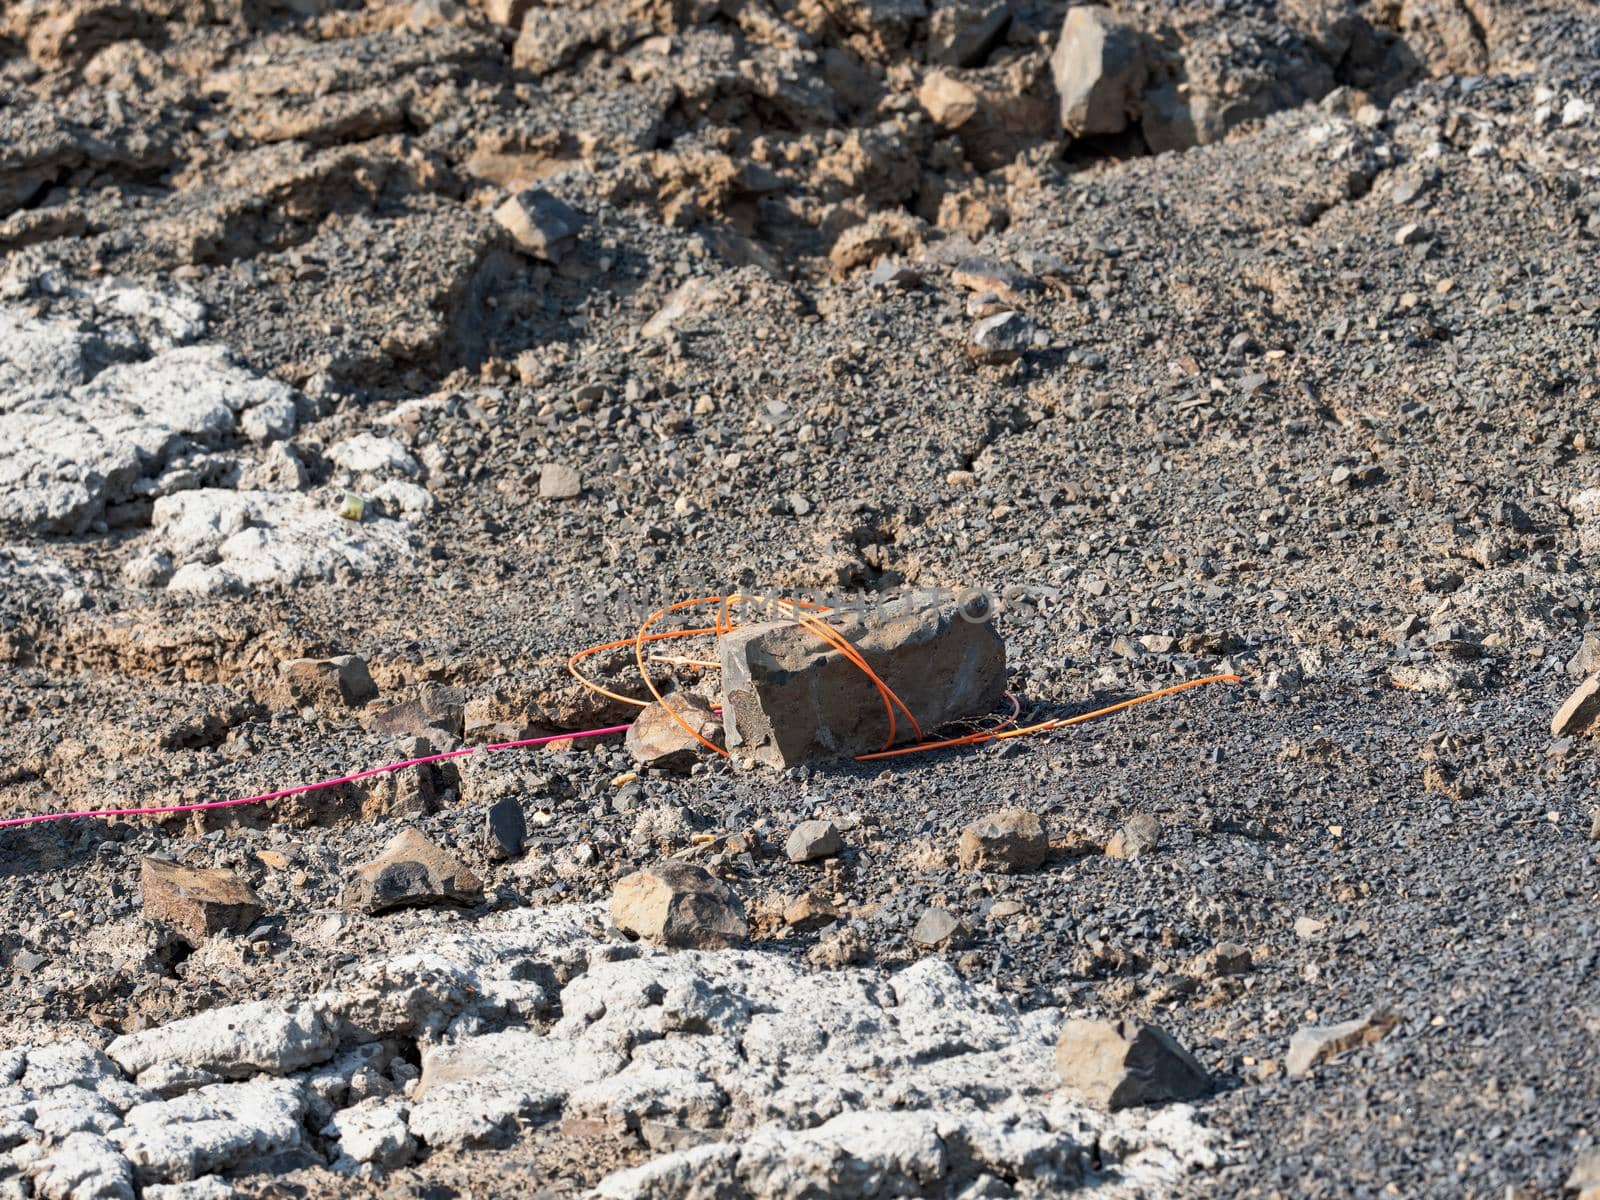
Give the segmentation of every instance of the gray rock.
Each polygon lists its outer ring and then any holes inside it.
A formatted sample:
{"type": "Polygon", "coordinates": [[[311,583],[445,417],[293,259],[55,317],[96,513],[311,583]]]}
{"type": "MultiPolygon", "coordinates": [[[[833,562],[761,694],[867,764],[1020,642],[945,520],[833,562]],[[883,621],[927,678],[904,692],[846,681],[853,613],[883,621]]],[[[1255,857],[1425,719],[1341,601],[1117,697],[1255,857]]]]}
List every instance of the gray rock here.
{"type": "Polygon", "coordinates": [[[485,842],[491,857],[498,859],[509,859],[521,854],[526,836],[526,823],[520,801],[513,797],[505,797],[491,805],[486,812],[485,825],[485,842]]]}
{"type": "Polygon", "coordinates": [[[911,937],[913,942],[920,947],[932,949],[951,949],[967,943],[971,936],[970,927],[946,909],[930,906],[922,912],[912,930],[911,937]]]}
{"type": "Polygon", "coordinates": [[[1010,0],[937,0],[929,19],[927,58],[930,63],[958,67],[981,66],[1004,34],[1012,19],[1010,0]]]}
{"type": "Polygon", "coordinates": [[[531,188],[512,195],[495,210],[494,219],[506,229],[521,248],[533,257],[558,264],[573,247],[582,223],[580,216],[567,204],[543,189],[531,188]]]}
{"type": "Polygon", "coordinates": [[[975,821],[963,830],[958,847],[958,861],[963,870],[991,871],[1003,873],[1034,870],[1044,863],[1049,853],[1049,843],[1042,823],[1036,814],[1025,809],[1013,808],[1000,811],[975,821]]]}
{"type": "Polygon", "coordinates": [[[1034,344],[1034,327],[1022,314],[1008,310],[985,317],[974,324],[969,334],[966,348],[968,356],[975,362],[987,365],[1001,365],[1015,361],[1034,344]]]}
{"type": "Polygon", "coordinates": [[[923,280],[922,273],[910,265],[895,259],[886,257],[879,261],[868,276],[867,285],[871,290],[882,290],[890,288],[909,290],[921,284],[923,280]]]}
{"type": "Polygon", "coordinates": [[[550,462],[541,468],[538,486],[539,496],[544,499],[561,500],[575,498],[581,494],[582,484],[580,473],[569,465],[550,462]]]}
{"type": "Polygon", "coordinates": [[[611,919],[618,929],[654,944],[672,948],[720,948],[736,945],[748,938],[748,925],[742,904],[732,890],[698,866],[670,861],[635,872],[619,881],[614,887],[611,902],[611,919]]]}
{"type": "Polygon", "coordinates": [[[376,915],[394,909],[448,903],[473,906],[483,899],[483,882],[456,858],[414,828],[405,828],[394,836],[375,859],[358,867],[348,878],[342,900],[343,907],[376,915]]]}
{"type": "Polygon", "coordinates": [[[1209,1090],[1211,1083],[1209,1075],[1178,1042],[1160,1029],[1129,1020],[1072,1019],[1063,1024],[1056,1048],[1056,1066],[1065,1087],[1092,1105],[1107,1110],[1196,1098],[1209,1090]]]}
{"type": "Polygon", "coordinates": [[[1359,1046],[1376,1043],[1389,1033],[1400,1021],[1394,1013],[1376,1012],[1367,1017],[1328,1026],[1304,1026],[1292,1036],[1285,1062],[1285,1070],[1290,1077],[1307,1075],[1316,1064],[1329,1061],[1359,1046]]]}
{"type": "Polygon", "coordinates": [[[685,729],[680,719],[713,744],[720,746],[724,743],[723,721],[704,698],[691,693],[676,692],[643,708],[630,726],[625,738],[625,748],[632,759],[641,766],[673,773],[686,773],[710,751],[685,729]]]}
{"type": "Polygon", "coordinates": [[[837,855],[844,848],[839,830],[831,820],[808,820],[802,822],[792,831],[785,844],[785,853],[791,863],[804,863],[837,855]]]}
{"type": "Polygon", "coordinates": [[[1163,831],[1159,820],[1151,814],[1136,814],[1127,821],[1110,840],[1105,847],[1105,855],[1118,858],[1133,858],[1152,851],[1161,845],[1163,831]]]}
{"type": "MultiPolygon", "coordinates": [[[[723,718],[729,750],[737,757],[778,768],[881,749],[890,731],[882,698],[867,676],[813,633],[792,621],[743,627],[719,639],[724,695],[723,718]]],[[[990,622],[967,619],[955,602],[927,605],[910,596],[873,609],[864,617],[838,613],[829,623],[854,646],[880,678],[900,697],[926,733],[951,720],[989,711],[1001,697],[1005,675],[1004,644],[990,622]]],[[[911,737],[910,721],[896,710],[895,741],[911,737]]]]}
{"type": "Polygon", "coordinates": [[[1141,33],[1101,5],[1082,5],[1069,8],[1050,62],[1060,102],[1061,126],[1075,137],[1120,133],[1139,117],[1141,97],[1148,73],[1141,33]]]}

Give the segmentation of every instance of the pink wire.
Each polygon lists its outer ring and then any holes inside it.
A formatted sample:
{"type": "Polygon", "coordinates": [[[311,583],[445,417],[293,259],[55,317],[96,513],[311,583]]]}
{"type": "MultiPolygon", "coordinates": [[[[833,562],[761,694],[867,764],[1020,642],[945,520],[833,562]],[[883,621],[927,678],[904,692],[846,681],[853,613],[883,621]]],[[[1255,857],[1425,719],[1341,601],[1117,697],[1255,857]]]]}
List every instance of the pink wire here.
{"type": "Polygon", "coordinates": [[[38,823],[72,819],[158,815],[217,809],[255,804],[350,783],[377,775],[483,752],[492,752],[541,745],[560,740],[605,736],[626,732],[629,726],[625,724],[608,727],[470,747],[402,761],[340,777],[293,787],[245,798],[181,805],[39,814],[0,820],[0,829],[38,823]]]}

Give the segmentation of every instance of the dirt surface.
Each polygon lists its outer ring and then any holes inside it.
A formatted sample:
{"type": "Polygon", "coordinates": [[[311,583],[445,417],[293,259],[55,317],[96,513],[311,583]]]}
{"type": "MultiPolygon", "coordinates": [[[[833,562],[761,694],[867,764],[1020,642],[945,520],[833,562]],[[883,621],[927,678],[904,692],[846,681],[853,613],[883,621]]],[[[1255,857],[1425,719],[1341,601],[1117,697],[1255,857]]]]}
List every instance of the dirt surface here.
{"type": "MultiPolygon", "coordinates": [[[[750,915],[751,951],[813,975],[896,973],[933,954],[999,1005],[1149,1021],[1181,1041],[1215,1080],[1193,1117],[1213,1141],[1175,1174],[1118,1173],[1116,1139],[1083,1150],[1083,1186],[1109,1194],[1555,1196],[1597,1134],[1600,1086],[1594,742],[1551,733],[1553,712],[1600,665],[1597,332],[1600,328],[1600,7],[1515,0],[1116,4],[1140,60],[1108,130],[1065,131],[1052,60],[1067,7],[1041,0],[626,0],[563,4],[271,0],[27,0],[0,17],[0,816],[225,800],[460,746],[605,725],[632,715],[570,681],[564,659],[677,599],[736,591],[874,601],[911,588],[989,592],[1024,718],[1060,717],[1218,671],[1244,677],[1051,735],[875,763],[744,771],[707,756],[688,775],[638,774],[618,738],[458,760],[248,808],[0,829],[0,1048],[110,1039],[248,1000],[299,1000],[416,941],[515,913],[605,901],[619,877],[678,853],[728,882],[750,915]],[[484,881],[483,904],[367,916],[340,907],[347,876],[412,823],[484,881]],[[240,873],[267,911],[255,928],[190,947],[140,910],[140,861],[150,853],[240,873]],[[961,829],[1008,806],[1037,812],[1054,847],[1043,868],[1010,875],[958,869],[961,829]],[[1294,1032],[1378,1013],[1399,1018],[1387,1034],[1294,1077],[1284,1067],[1294,1032]],[[296,693],[280,664],[342,654],[365,660],[376,699],[296,693]],[[536,187],[577,229],[540,245],[496,217],[507,197],[536,187]],[[784,839],[808,818],[832,818],[845,849],[825,862],[789,863],[784,839]],[[509,860],[490,855],[484,814],[506,796],[522,806],[529,844],[509,860]],[[926,948],[911,933],[930,906],[967,923],[965,943],[926,948]],[[1131,858],[1101,850],[1136,815],[1157,819],[1160,845],[1131,858]],[[838,913],[822,931],[784,916],[806,894],[838,913]],[[1218,968],[1222,944],[1249,950],[1246,968],[1218,968]]],[[[263,1196],[577,1194],[686,1144],[527,1112],[499,1146],[427,1145],[390,1169],[338,1160],[320,1128],[298,1150],[219,1167],[219,1193],[263,1196]]],[[[9,1077],[0,1069],[0,1196],[55,1196],[6,1135],[9,1077]]],[[[983,1196],[1063,1191],[1019,1168],[983,1196]]],[[[658,678],[715,691],[694,666],[661,664],[658,678]]],[[[620,654],[596,671],[640,694],[620,654]]],[[[759,1124],[735,1096],[718,1129],[759,1124]]],[[[729,1183],[707,1157],[699,1195],[729,1183]]]]}

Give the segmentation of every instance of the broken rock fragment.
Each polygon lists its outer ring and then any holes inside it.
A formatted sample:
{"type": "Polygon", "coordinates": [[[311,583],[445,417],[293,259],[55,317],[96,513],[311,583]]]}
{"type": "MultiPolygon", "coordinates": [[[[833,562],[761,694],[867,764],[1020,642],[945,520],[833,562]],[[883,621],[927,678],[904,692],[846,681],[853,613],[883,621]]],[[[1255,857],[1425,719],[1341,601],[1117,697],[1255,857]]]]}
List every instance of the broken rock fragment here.
{"type": "Polygon", "coordinates": [[[785,854],[792,863],[804,863],[835,856],[842,850],[842,840],[838,829],[833,822],[824,820],[809,820],[800,823],[791,833],[785,844],[785,854]]]}
{"type": "Polygon", "coordinates": [[[290,707],[309,705],[321,709],[355,708],[363,706],[378,695],[378,689],[372,680],[365,660],[352,654],[325,659],[296,658],[279,664],[278,696],[290,707]]]}
{"type": "Polygon", "coordinates": [[[1102,5],[1086,5],[1069,8],[1051,62],[1060,102],[1060,125],[1074,136],[1114,134],[1123,131],[1139,114],[1140,100],[1148,73],[1141,34],[1102,5]]]}
{"type": "Polygon", "coordinates": [[[1105,854],[1110,857],[1121,858],[1133,858],[1148,853],[1160,846],[1162,835],[1162,828],[1158,819],[1148,814],[1137,814],[1128,820],[1108,842],[1105,848],[1105,854]]]}
{"type": "Polygon", "coordinates": [[[1130,1020],[1073,1019],[1064,1023],[1057,1043],[1056,1064],[1064,1086],[1092,1105],[1108,1110],[1196,1098],[1210,1089],[1210,1075],[1174,1038],[1158,1028],[1130,1020]]]}
{"type": "Polygon", "coordinates": [[[979,320],[972,328],[967,345],[967,354],[974,362],[987,365],[1003,365],[1014,361],[1033,345],[1033,326],[1021,313],[1005,310],[979,320]]]}
{"type": "MultiPolygon", "coordinates": [[[[741,628],[720,638],[727,746],[736,757],[783,769],[807,761],[864,753],[882,748],[890,730],[882,697],[868,676],[814,633],[795,622],[773,622],[741,628]]],[[[857,649],[876,674],[902,699],[926,734],[950,720],[986,712],[1001,698],[1005,674],[1004,643],[989,621],[971,619],[956,602],[928,605],[909,595],[860,615],[838,613],[828,623],[857,649]]],[[[912,731],[904,713],[896,709],[895,739],[906,740],[912,731]]]]}
{"type": "Polygon", "coordinates": [[[348,879],[343,899],[344,908],[376,914],[398,908],[447,903],[470,905],[480,902],[483,896],[482,881],[457,859],[414,828],[406,828],[392,838],[377,858],[357,868],[348,879]]]}
{"type": "Polygon", "coordinates": [[[1039,817],[1026,809],[1013,808],[1000,811],[975,821],[963,830],[958,847],[958,861],[963,870],[988,871],[1005,873],[1033,870],[1042,865],[1049,855],[1049,842],[1039,817]]]}
{"type": "Polygon", "coordinates": [[[713,711],[709,702],[694,694],[680,692],[667,695],[662,701],[652,703],[643,709],[630,727],[625,739],[625,747],[633,760],[643,766],[674,773],[685,773],[708,751],[674,718],[673,713],[708,740],[720,746],[723,742],[722,719],[713,711]]]}
{"type": "Polygon", "coordinates": [[[1344,1053],[1361,1046],[1378,1042],[1398,1024],[1398,1017],[1392,1013],[1376,1012],[1366,1017],[1328,1026],[1305,1026],[1296,1031],[1291,1040],[1285,1063],[1286,1072],[1291,1076],[1307,1075],[1314,1065],[1331,1060],[1344,1053]]]}
{"type": "Polygon", "coordinates": [[[651,943],[672,948],[726,948],[741,943],[748,937],[748,923],[741,903],[732,890],[701,868],[687,863],[670,861],[632,873],[614,885],[610,917],[617,928],[651,943]]]}
{"type": "Polygon", "coordinates": [[[581,225],[581,218],[570,206],[543,189],[532,188],[514,193],[495,210],[494,218],[530,256],[555,264],[560,262],[572,248],[581,225]]]}
{"type": "Polygon", "coordinates": [[[145,914],[171,928],[191,946],[197,946],[218,932],[244,932],[263,915],[264,908],[256,894],[243,879],[228,870],[192,868],[165,859],[146,857],[141,865],[140,894],[145,914]]]}
{"type": "Polygon", "coordinates": [[[911,939],[917,946],[929,949],[950,949],[959,947],[970,939],[972,932],[968,925],[946,909],[931,907],[924,910],[912,930],[911,939]]]}
{"type": "Polygon", "coordinates": [[[1557,711],[1551,722],[1551,735],[1557,738],[1570,736],[1592,734],[1600,717],[1600,673],[1590,677],[1573,692],[1557,711]]]}

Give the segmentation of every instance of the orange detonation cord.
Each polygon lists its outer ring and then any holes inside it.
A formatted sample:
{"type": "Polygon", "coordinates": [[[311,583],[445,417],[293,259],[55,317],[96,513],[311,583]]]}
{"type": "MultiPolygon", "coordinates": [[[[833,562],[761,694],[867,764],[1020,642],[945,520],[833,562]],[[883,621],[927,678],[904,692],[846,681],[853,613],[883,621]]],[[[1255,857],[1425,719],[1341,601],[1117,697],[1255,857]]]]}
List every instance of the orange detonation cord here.
{"type": "Polygon", "coordinates": [[[651,696],[686,733],[719,756],[728,757],[728,752],[697,731],[668,703],[649,673],[650,660],[711,668],[718,665],[701,660],[663,656],[647,659],[646,647],[655,642],[699,636],[720,636],[736,628],[731,615],[733,608],[746,603],[776,604],[787,616],[845,658],[872,682],[884,704],[889,730],[882,749],[856,756],[857,761],[872,761],[956,747],[976,745],[1052,731],[1083,723],[1187,690],[1211,684],[1242,682],[1238,674],[1219,674],[1180,683],[1086,713],[1014,728],[1018,708],[1013,697],[1013,713],[984,729],[957,737],[929,739],[906,704],[870,666],[862,654],[844,635],[821,618],[833,610],[823,605],[791,600],[776,601],[737,593],[726,596],[707,596],[675,602],[651,614],[634,635],[586,648],[569,656],[568,670],[581,685],[614,701],[642,708],[651,702],[612,691],[582,674],[577,664],[590,656],[631,647],[640,677],[651,696]],[[677,630],[652,630],[659,621],[684,609],[717,605],[714,625],[677,630]],[[916,740],[895,746],[899,725],[897,710],[907,721],[916,740]]]}

